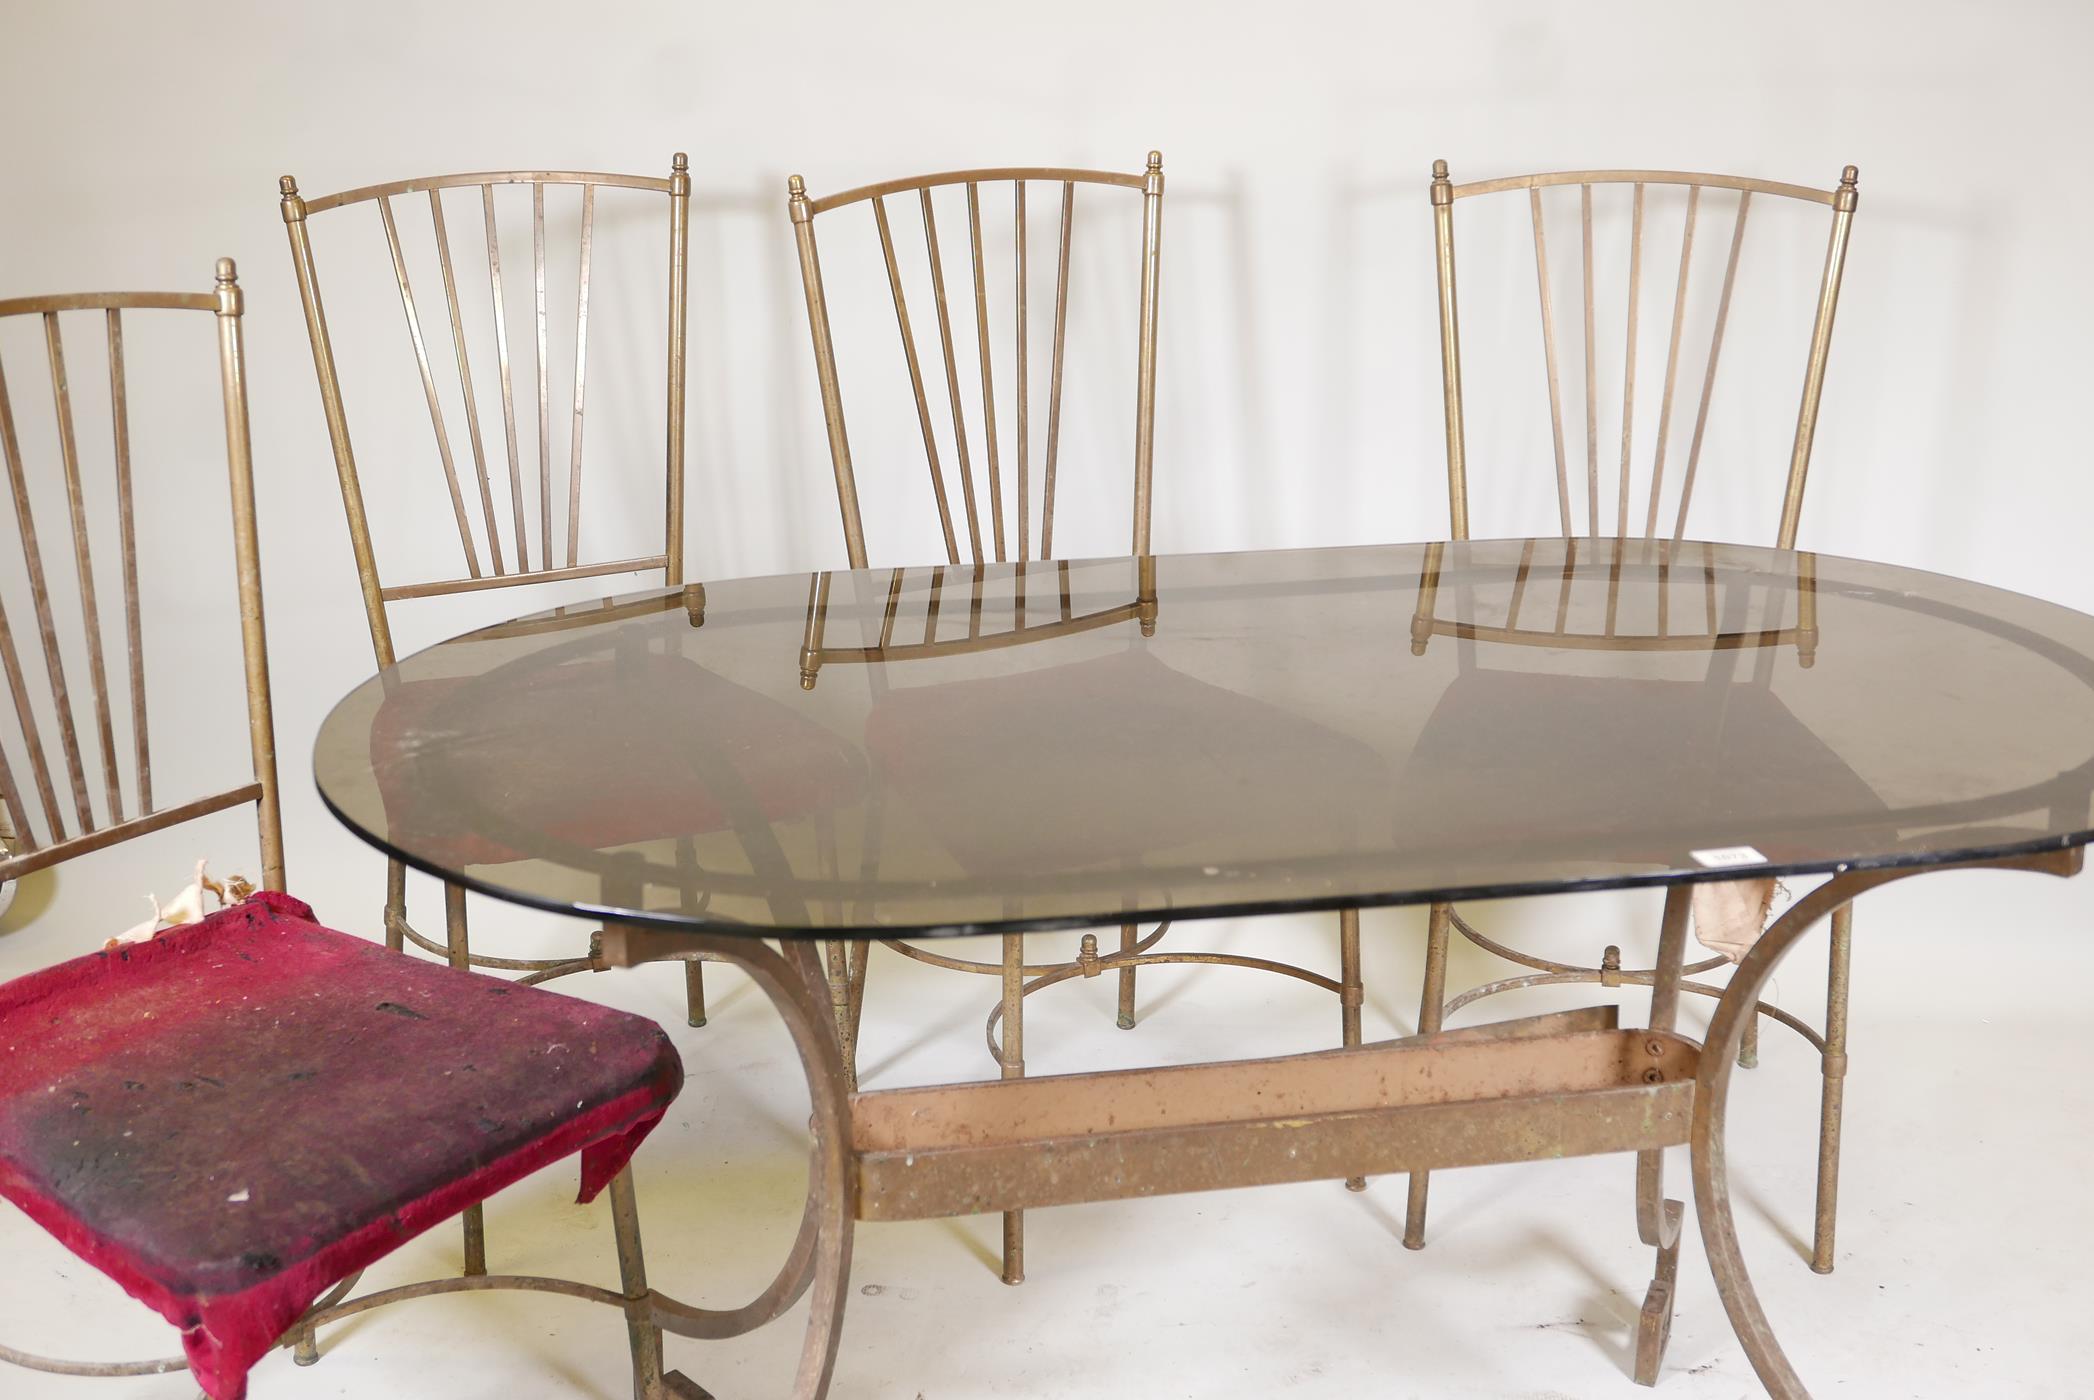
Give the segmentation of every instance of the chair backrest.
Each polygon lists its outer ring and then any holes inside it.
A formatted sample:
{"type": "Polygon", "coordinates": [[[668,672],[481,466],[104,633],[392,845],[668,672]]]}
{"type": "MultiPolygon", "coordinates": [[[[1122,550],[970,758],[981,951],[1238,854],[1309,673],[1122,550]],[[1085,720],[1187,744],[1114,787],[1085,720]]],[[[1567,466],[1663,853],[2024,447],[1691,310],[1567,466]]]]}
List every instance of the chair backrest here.
{"type": "MultiPolygon", "coordinates": [[[[1755,627],[1740,618],[1720,616],[1717,556],[1720,547],[1704,542],[1654,541],[1633,544],[1618,537],[1586,543],[1581,557],[1580,537],[1566,534],[1559,549],[1525,540],[1505,596],[1502,624],[1487,620],[1496,610],[1496,579],[1464,584],[1455,618],[1440,617],[1438,599],[1448,544],[1437,541],[1425,545],[1410,630],[1412,655],[1423,656],[1434,636],[1450,637],[1463,644],[1488,643],[1563,651],[1709,653],[1794,647],[1800,667],[1813,667],[1819,638],[1814,553],[1795,552],[1793,620],[1779,589],[1766,590],[1760,606],[1780,612],[1755,627]],[[1573,598],[1604,584],[1604,610],[1599,628],[1573,625],[1573,598]],[[1625,590],[1635,618],[1623,620],[1625,590]],[[1493,595],[1481,608],[1477,593],[1493,595]]],[[[1730,590],[1731,609],[1753,601],[1745,590],[1730,590]]]]}
{"type": "Polygon", "coordinates": [[[1509,177],[1462,184],[1451,183],[1446,161],[1435,161],[1430,189],[1435,219],[1449,494],[1453,538],[1469,538],[1468,495],[1453,221],[1456,201],[1524,189],[1528,195],[1541,314],[1542,346],[1550,408],[1560,525],[1564,536],[1574,535],[1574,489],[1566,443],[1543,190],[1575,185],[1580,192],[1586,445],[1585,534],[1655,537],[1668,525],[1671,539],[1682,539],[1700,463],[1712,389],[1731,306],[1748,214],[1755,195],[1829,205],[1831,221],[1776,542],[1783,549],[1794,546],[1853,213],[1857,204],[1857,170],[1847,165],[1837,189],[1825,190],[1742,177],[1669,171],[1589,170],[1509,177]],[[1646,188],[1684,185],[1687,197],[1665,357],[1661,404],[1645,499],[1632,510],[1631,487],[1646,188]],[[1599,421],[1593,226],[1595,187],[1632,187],[1621,439],[1614,490],[1603,492],[1599,421]],[[1707,192],[1736,196],[1723,275],[1701,380],[1699,401],[1670,521],[1660,519],[1698,216],[1707,192]]]}
{"type": "MultiPolygon", "coordinates": [[[[200,293],[95,293],[0,300],[0,324],[17,317],[40,317],[55,425],[55,469],[63,478],[73,566],[69,582],[61,565],[47,568],[40,544],[28,470],[4,366],[0,366],[0,443],[49,705],[33,693],[25,659],[36,660],[0,604],[0,655],[16,723],[0,736],[0,791],[14,835],[9,851],[0,854],[0,879],[10,879],[189,820],[250,802],[256,804],[264,888],[283,890],[284,868],[268,667],[266,657],[242,339],[242,297],[232,259],[219,259],[214,290],[200,293]],[[198,311],[215,316],[241,630],[251,770],[246,780],[226,790],[159,806],[153,785],[124,325],[127,311],[198,311]],[[114,489],[106,493],[90,479],[83,458],[61,327],[74,313],[98,313],[106,339],[114,489]],[[120,702],[112,685],[94,563],[96,540],[116,551],[120,578],[130,747],[128,785],[114,711],[120,702]],[[66,654],[85,657],[91,696],[83,702],[67,679],[66,654]],[[61,625],[79,622],[78,646],[61,637],[61,625]],[[43,730],[46,720],[55,732],[58,766],[43,730]],[[95,522],[104,498],[113,499],[111,518],[95,522]]],[[[176,679],[186,689],[206,681],[215,668],[198,664],[176,679]]]]}
{"type": "Polygon", "coordinates": [[[797,174],[789,180],[789,214],[794,227],[843,527],[852,568],[868,567],[867,552],[816,236],[816,217],[845,206],[869,203],[883,257],[948,563],[963,562],[922,363],[904,291],[886,200],[889,196],[915,194],[921,215],[951,423],[951,442],[971,563],[1052,557],[1072,234],[1079,185],[1138,191],[1144,199],[1137,357],[1132,553],[1149,554],[1157,325],[1163,180],[1160,153],[1151,151],[1145,171],[1133,174],[1058,168],[991,168],[949,172],[885,181],[814,200],[797,174]],[[1011,185],[1013,203],[1015,476],[1007,503],[1001,461],[979,187],[991,184],[1011,185]],[[1027,190],[1032,185],[1059,186],[1059,231],[1037,544],[1033,530],[1032,430],[1029,392],[1032,330],[1028,316],[1027,190]],[[955,350],[955,335],[933,201],[934,189],[964,186],[968,222],[986,502],[981,502],[955,350]]]}
{"type": "Polygon", "coordinates": [[[394,660],[386,605],[412,598],[658,569],[670,587],[683,582],[684,423],[689,180],[687,156],[677,152],[667,178],[568,171],[498,171],[410,179],[306,199],[290,175],[280,180],[281,201],[375,652],[382,667],[394,660]],[[436,452],[467,571],[466,576],[386,586],[381,584],[308,222],[326,211],[367,203],[375,204],[434,436],[436,452]],[[585,563],[581,556],[583,448],[591,312],[590,282],[598,190],[635,191],[667,196],[669,246],[664,545],[659,553],[585,563]],[[528,186],[531,190],[537,465],[535,526],[533,530],[520,445],[496,196],[501,186],[528,186]],[[445,212],[444,191],[477,189],[491,308],[492,357],[499,382],[506,460],[506,513],[481,416],[445,212]],[[570,420],[566,427],[565,491],[556,489],[546,223],[547,189],[578,186],[580,207],[570,420]],[[446,395],[416,301],[392,200],[412,194],[426,194],[473,475],[465,487],[443,405],[446,395]],[[564,548],[555,546],[556,518],[564,513],[564,548]]]}
{"type": "Polygon", "coordinates": [[[984,625],[986,570],[979,565],[890,569],[876,642],[854,647],[830,646],[826,638],[833,575],[826,571],[811,575],[800,659],[801,688],[814,690],[822,666],[841,663],[888,664],[1010,648],[1135,621],[1142,636],[1154,635],[1158,610],[1154,556],[1142,555],[1137,559],[1135,595],[1127,601],[1081,613],[1075,612],[1069,561],[1050,561],[1041,569],[1053,579],[1045,599],[1028,605],[1033,572],[1023,560],[1007,580],[996,581],[1009,589],[1009,626],[984,625]],[[941,614],[960,613],[960,623],[941,628],[941,614]],[[899,623],[908,622],[908,633],[897,641],[899,623]],[[954,585],[949,608],[946,596],[949,582],[954,585]]]}

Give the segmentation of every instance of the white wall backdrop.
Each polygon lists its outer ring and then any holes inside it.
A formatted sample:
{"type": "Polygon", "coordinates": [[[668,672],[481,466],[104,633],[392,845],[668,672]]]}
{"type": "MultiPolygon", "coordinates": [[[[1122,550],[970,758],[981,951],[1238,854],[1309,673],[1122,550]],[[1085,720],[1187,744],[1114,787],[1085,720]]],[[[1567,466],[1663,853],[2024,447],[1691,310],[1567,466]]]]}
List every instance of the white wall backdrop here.
{"type": "MultiPolygon", "coordinates": [[[[697,578],[837,565],[843,556],[784,205],[785,176],[802,171],[816,193],[917,170],[1009,162],[1136,168],[1158,146],[1168,173],[1155,547],[1167,551],[1425,538],[1446,528],[1427,169],[1445,156],[1460,179],[1594,164],[1720,170],[1824,186],[1855,162],[1863,193],[1803,532],[1805,546],[1938,568],[2094,609],[2094,574],[2080,545],[2093,498],[2085,433],[2094,297],[2084,251],[2094,215],[2083,73],[2094,12],[2073,3],[1762,5],[1067,4],[1023,10],[977,5],[419,4],[145,6],[12,0],[0,9],[0,296],[115,286],[203,288],[215,255],[237,256],[248,293],[253,408],[294,886],[323,907],[375,911],[377,863],[324,816],[307,777],[310,735],[327,706],[371,668],[361,609],[275,194],[288,171],[312,194],[409,175],[520,166],[665,172],[671,151],[689,151],[694,182],[688,559],[697,578]]],[[[1493,233],[1464,206],[1464,273],[1477,327],[1470,390],[1482,534],[1549,520],[1549,452],[1524,233],[1493,233]]],[[[1777,298],[1744,285],[1710,429],[1712,487],[1693,533],[1762,539],[1791,430],[1803,345],[1793,328],[1747,315],[1777,298]]],[[[365,296],[346,270],[332,306],[346,355],[384,344],[395,380],[350,405],[373,495],[395,471],[434,479],[427,430],[381,262],[365,296]]],[[[658,308],[637,292],[608,302],[593,328],[589,469],[657,451],[658,308]]],[[[1824,235],[1815,215],[1806,227],[1754,226],[1753,270],[1804,315],[1824,235]]],[[[209,539],[222,530],[216,441],[204,431],[194,452],[208,490],[157,477],[156,536],[209,539]]],[[[886,407],[854,422],[861,461],[921,477],[905,401],[859,384],[886,407]]],[[[404,617],[402,650],[539,601],[501,593],[404,617]]],[[[1121,461],[1123,409],[1108,393],[1069,429],[1070,471],[1121,461]]],[[[137,889],[174,880],[69,877],[68,907],[128,922],[137,889]]],[[[1654,206],[1645,301],[1666,294],[1677,235],[1654,206]]],[[[200,686],[235,653],[216,644],[158,666],[200,686]]],[[[162,848],[174,871],[193,849],[245,851],[237,826],[162,848]]],[[[1602,220],[1603,289],[1621,280],[1621,229],[1602,220]]],[[[1082,341],[1126,354],[1132,330],[1100,318],[1082,341]]],[[[652,226],[632,254],[604,254],[611,271],[651,271],[652,226]]],[[[879,553],[928,556],[926,530],[879,553]]],[[[438,283],[421,280],[426,317],[440,316],[438,283]]],[[[476,213],[460,209],[453,237],[477,238],[476,213]]],[[[1576,202],[1554,216],[1569,248],[1576,202]]]]}

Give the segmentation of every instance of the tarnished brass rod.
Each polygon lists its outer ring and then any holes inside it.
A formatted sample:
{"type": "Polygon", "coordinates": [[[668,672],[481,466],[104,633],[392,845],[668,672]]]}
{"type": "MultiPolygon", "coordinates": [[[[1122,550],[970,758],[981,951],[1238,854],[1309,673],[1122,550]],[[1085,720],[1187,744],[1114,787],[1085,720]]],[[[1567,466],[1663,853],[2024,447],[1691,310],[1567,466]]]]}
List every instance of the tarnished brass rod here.
{"type": "Polygon", "coordinates": [[[918,353],[908,311],[884,199],[874,199],[872,205],[909,378],[947,558],[951,564],[960,560],[953,522],[918,353]]]}
{"type": "Polygon", "coordinates": [[[582,189],[574,380],[569,458],[567,537],[566,562],[570,569],[578,564],[581,503],[581,480],[586,381],[589,299],[595,203],[595,186],[585,184],[582,189]]]}
{"type": "Polygon", "coordinates": [[[1684,475],[1673,537],[1675,541],[1682,539],[1696,479],[1715,377],[1732,297],[1752,193],[1748,191],[1740,194],[1732,237],[1706,364],[1701,393],[1684,475]]]}
{"type": "Polygon", "coordinates": [[[1049,411],[1043,470],[1041,557],[1053,557],[1053,526],[1064,367],[1069,270],[1075,182],[1064,181],[1062,196],[1049,394],[1049,411]]]}
{"type": "Polygon", "coordinates": [[[121,310],[112,306],[105,312],[110,381],[111,418],[118,511],[120,564],[123,592],[134,761],[140,816],[153,810],[149,738],[136,539],[136,518],[128,417],[128,403],[121,310]]]}
{"type": "Polygon", "coordinates": [[[1560,384],[1543,210],[1540,189],[1530,189],[1530,209],[1537,274],[1537,279],[1556,471],[1561,532],[1566,538],[1573,534],[1562,413],[1560,384]]]}
{"type": "Polygon", "coordinates": [[[411,283],[389,199],[380,196],[378,206],[412,344],[462,546],[470,575],[478,578],[481,573],[439,399],[411,288],[411,283]]]}
{"type": "Polygon", "coordinates": [[[496,576],[505,572],[495,515],[476,395],[473,386],[468,349],[462,323],[462,313],[439,190],[428,191],[433,230],[468,430],[492,571],[496,576]]]}
{"type": "MultiPolygon", "coordinates": [[[[115,747],[102,633],[95,590],[84,495],[68,375],[57,312],[46,311],[43,319],[68,509],[103,779],[110,822],[124,820],[117,777],[115,747]]],[[[77,782],[75,796],[84,831],[93,825],[83,783],[77,782]]],[[[59,717],[70,730],[73,718],[69,711],[59,717]]]]}
{"type": "Polygon", "coordinates": [[[1834,202],[1835,210],[1821,285],[1777,543],[1780,548],[1793,548],[1799,523],[1805,482],[1818,415],[1842,275],[1853,215],[1858,203],[1858,170],[1852,165],[1846,166],[1834,202]]]}
{"type": "MultiPolygon", "coordinates": [[[[524,512],[518,435],[515,415],[511,358],[492,185],[481,185],[485,245],[489,270],[491,303],[501,391],[517,569],[519,573],[529,572],[528,535],[524,512]]],[[[541,567],[551,562],[541,558],[541,567]]]]}
{"type": "MultiPolygon", "coordinates": [[[[1697,185],[1688,191],[1659,419],[1657,427],[1644,537],[1648,539],[1655,536],[1673,408],[1679,355],[1683,330],[1695,227],[1701,190],[1697,185]]],[[[1662,608],[1665,596],[1661,593],[1660,602],[1662,608]]]]}
{"type": "Polygon", "coordinates": [[[957,375],[954,340],[934,210],[929,188],[920,190],[920,202],[942,351],[943,365],[953,426],[955,455],[962,486],[963,502],[969,536],[971,561],[978,564],[984,561],[983,540],[979,522],[968,437],[957,375]]]}

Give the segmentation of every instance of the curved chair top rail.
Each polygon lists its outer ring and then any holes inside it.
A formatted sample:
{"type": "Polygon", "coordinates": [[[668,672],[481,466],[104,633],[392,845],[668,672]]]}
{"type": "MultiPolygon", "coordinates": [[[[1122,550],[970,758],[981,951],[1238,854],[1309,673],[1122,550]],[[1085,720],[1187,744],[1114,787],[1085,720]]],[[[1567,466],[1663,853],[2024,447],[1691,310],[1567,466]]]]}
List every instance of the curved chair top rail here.
{"type": "Polygon", "coordinates": [[[18,315],[44,314],[86,310],[156,309],[214,311],[219,310],[219,297],[213,293],[141,292],[91,292],[0,299],[0,318],[18,315]]]}
{"type": "Polygon", "coordinates": [[[411,599],[661,569],[670,585],[682,581],[684,347],[687,295],[689,159],[677,151],[668,176],[535,169],[472,172],[412,178],[306,199],[291,175],[280,178],[281,201],[376,655],[383,666],[392,660],[387,604],[411,599]],[[306,223],[314,213],[364,202],[376,203],[467,576],[382,586],[306,223]],[[665,194],[670,228],[664,543],[660,552],[588,563],[582,556],[583,455],[596,194],[601,187],[665,194]],[[580,230],[574,242],[573,363],[565,490],[556,487],[548,325],[546,187],[576,188],[580,194],[580,230]],[[520,339],[536,356],[519,371],[512,364],[511,321],[506,309],[502,252],[494,190],[501,185],[533,191],[531,253],[524,280],[533,293],[535,320],[520,339]],[[475,352],[466,328],[443,191],[478,189],[492,325],[475,352]],[[425,193],[445,315],[425,317],[418,305],[393,206],[393,196],[425,193]],[[443,406],[441,335],[447,321],[456,386],[464,409],[465,443],[455,443],[443,406]],[[500,386],[499,434],[484,427],[474,383],[476,358],[483,376],[492,368],[500,386]],[[530,422],[534,387],[537,428],[536,510],[529,507],[519,421],[530,422]],[[560,497],[565,497],[565,558],[554,544],[560,497]],[[505,458],[508,510],[500,499],[505,458]]]}
{"type": "Polygon", "coordinates": [[[1468,538],[1466,462],[1453,239],[1453,204],[1463,197],[1525,189],[1529,195],[1561,530],[1567,536],[1575,533],[1572,484],[1545,227],[1543,189],[1576,186],[1581,192],[1581,228],[1586,482],[1586,530],[1591,536],[1631,534],[1632,457],[1646,186],[1667,185],[1686,188],[1686,207],[1662,383],[1663,392],[1643,511],[1643,538],[1657,537],[1700,196],[1705,188],[1736,191],[1735,216],[1684,469],[1680,474],[1672,539],[1682,539],[1698,473],[1711,395],[1732,299],[1752,196],[1763,194],[1829,207],[1831,227],[1777,539],[1782,548],[1794,547],[1851,221],[1858,204],[1858,168],[1848,164],[1835,191],[1738,176],[1661,170],[1601,169],[1532,174],[1454,185],[1445,159],[1433,162],[1430,188],[1436,232],[1451,521],[1455,538],[1468,538]],[[1593,190],[1601,185],[1634,187],[1628,257],[1628,302],[1622,385],[1621,437],[1612,526],[1603,526],[1596,360],[1593,190]]]}
{"type": "MultiPolygon", "coordinates": [[[[1148,153],[1148,171],[1137,173],[1056,167],[997,167],[950,171],[895,179],[845,190],[807,203],[808,217],[835,208],[891,194],[930,189],[948,185],[1027,181],[1100,184],[1142,191],[1151,173],[1160,174],[1161,157],[1158,151],[1148,153]]],[[[796,188],[804,188],[804,181],[798,175],[792,177],[796,188]]]]}
{"type": "MultiPolygon", "coordinates": [[[[656,177],[617,173],[538,170],[472,172],[416,178],[356,188],[305,200],[307,216],[373,199],[434,190],[495,185],[587,185],[648,190],[666,194],[673,193],[674,177],[656,177]]],[[[687,154],[678,151],[672,160],[676,172],[688,171],[687,154]]],[[[294,177],[284,176],[280,184],[284,194],[297,193],[294,177]]]]}
{"type": "MultiPolygon", "coordinates": [[[[1514,190],[1576,185],[1617,184],[1673,185],[1761,193],[1836,207],[1842,189],[1827,190],[1788,183],[1722,174],[1660,170],[1594,169],[1511,176],[1453,185],[1449,197],[1458,199],[1514,190]]],[[[1842,173],[1842,188],[1851,187],[1858,179],[1858,168],[1849,164],[1842,173]]],[[[1446,162],[1435,162],[1435,176],[1445,176],[1446,162]]]]}

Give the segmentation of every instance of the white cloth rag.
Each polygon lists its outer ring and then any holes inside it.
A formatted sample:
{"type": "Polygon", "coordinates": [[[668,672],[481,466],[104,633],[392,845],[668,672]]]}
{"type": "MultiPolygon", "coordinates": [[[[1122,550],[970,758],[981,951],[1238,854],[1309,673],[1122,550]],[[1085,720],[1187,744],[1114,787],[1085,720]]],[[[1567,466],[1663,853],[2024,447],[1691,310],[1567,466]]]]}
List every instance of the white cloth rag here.
{"type": "Polygon", "coordinates": [[[1776,889],[1776,881],[1771,877],[1695,883],[1691,891],[1691,911],[1695,936],[1704,946],[1726,957],[1734,964],[1742,961],[1766,928],[1776,889]]]}

